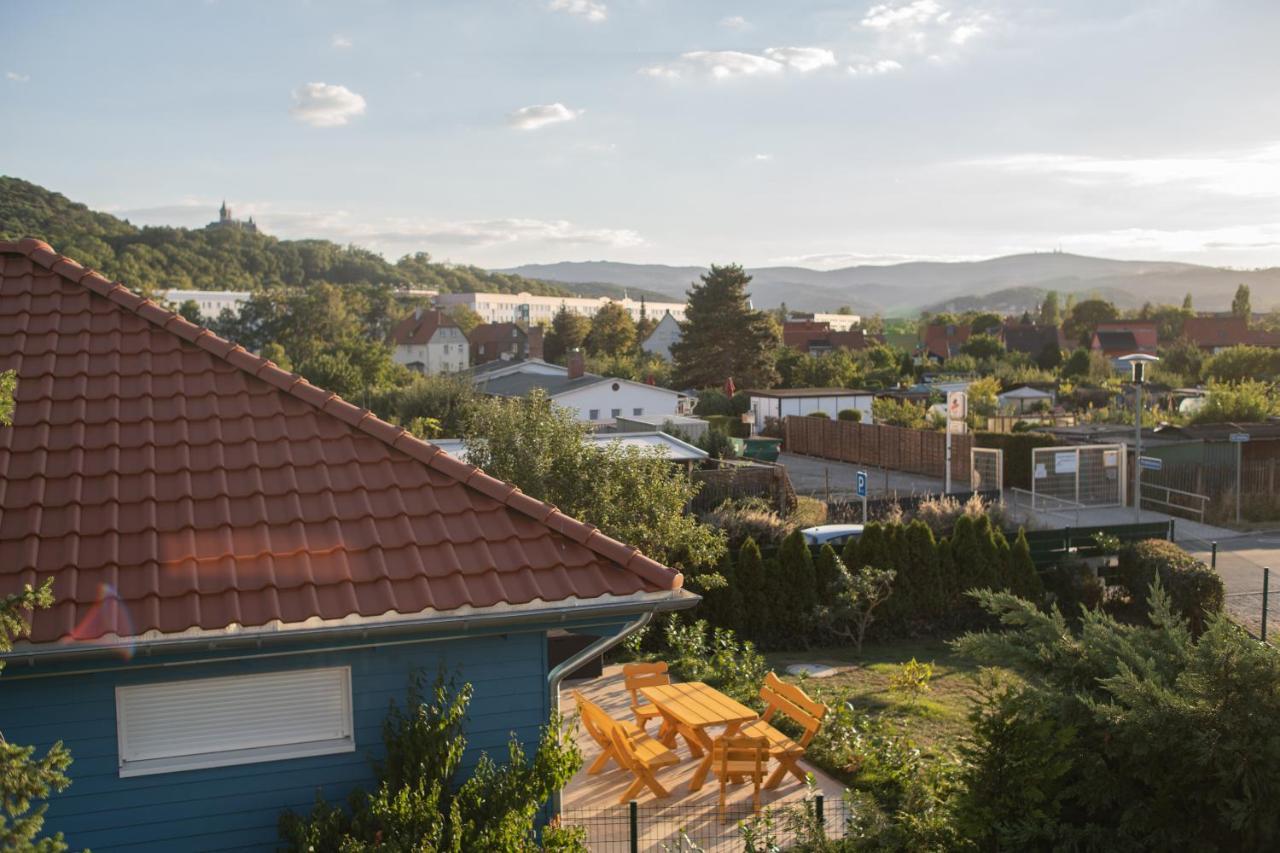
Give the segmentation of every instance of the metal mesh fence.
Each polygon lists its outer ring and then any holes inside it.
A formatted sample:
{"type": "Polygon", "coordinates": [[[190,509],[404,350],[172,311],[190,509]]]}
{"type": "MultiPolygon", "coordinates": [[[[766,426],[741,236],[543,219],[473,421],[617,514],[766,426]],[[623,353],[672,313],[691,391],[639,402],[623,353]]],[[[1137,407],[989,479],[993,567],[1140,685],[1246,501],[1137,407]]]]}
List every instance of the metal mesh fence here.
{"type": "Polygon", "coordinates": [[[1095,507],[1118,506],[1125,504],[1126,460],[1123,445],[1089,445],[1077,447],[1046,447],[1032,449],[1032,483],[1033,503],[1044,497],[1051,504],[1095,507]]]}
{"type": "Polygon", "coordinates": [[[850,814],[846,801],[829,799],[819,796],[801,801],[764,808],[757,816],[749,802],[729,803],[723,815],[714,804],[630,803],[595,809],[565,809],[560,816],[560,825],[582,827],[586,834],[586,846],[594,853],[624,853],[652,851],[704,851],[708,853],[741,853],[745,846],[743,826],[747,825],[754,834],[754,849],[787,849],[802,842],[814,842],[816,834],[832,840],[844,838],[850,814]]]}
{"type": "Polygon", "coordinates": [[[1003,501],[1003,451],[995,448],[973,448],[971,452],[970,481],[970,491],[999,491],[999,499],[1003,501]]]}

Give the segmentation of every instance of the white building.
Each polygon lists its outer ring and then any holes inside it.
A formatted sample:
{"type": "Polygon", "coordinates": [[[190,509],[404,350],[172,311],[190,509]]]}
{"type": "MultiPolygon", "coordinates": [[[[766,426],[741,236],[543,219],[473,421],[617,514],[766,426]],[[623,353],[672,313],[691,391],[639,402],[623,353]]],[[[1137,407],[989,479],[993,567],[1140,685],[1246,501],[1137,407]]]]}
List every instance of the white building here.
{"type": "Polygon", "coordinates": [[[472,369],[469,374],[476,388],[486,394],[503,397],[524,397],[537,388],[545,391],[555,404],[574,410],[576,420],[597,425],[613,425],[618,417],[672,416],[686,414],[689,407],[689,398],[673,390],[624,379],[606,377],[584,372],[581,355],[571,359],[571,367],[562,367],[537,359],[491,362],[472,369]]]}
{"type": "Polygon", "coordinates": [[[861,316],[852,314],[828,313],[815,313],[803,315],[805,319],[811,319],[815,322],[827,323],[830,330],[836,332],[848,331],[861,323],[861,316]]]}
{"type": "Polygon", "coordinates": [[[249,300],[252,294],[247,291],[178,290],[166,290],[163,295],[165,300],[177,308],[189,301],[193,301],[198,305],[202,319],[208,321],[218,319],[224,310],[229,310],[238,315],[243,304],[249,300]]]}
{"type": "MultiPolygon", "coordinates": [[[[437,306],[447,309],[457,305],[464,305],[480,316],[484,323],[519,322],[531,325],[549,324],[562,305],[570,312],[591,318],[608,302],[617,303],[626,309],[637,322],[640,318],[642,301],[627,298],[538,296],[524,292],[516,294],[490,293],[440,293],[435,300],[437,306]]],[[[668,311],[678,319],[683,319],[686,308],[684,303],[655,303],[644,304],[647,316],[656,316],[668,311]]]]}
{"type": "Polygon", "coordinates": [[[748,394],[754,426],[753,433],[762,431],[768,418],[781,419],[788,416],[800,416],[822,411],[834,420],[840,411],[847,409],[855,409],[862,412],[861,424],[873,424],[872,407],[873,393],[869,391],[838,388],[803,388],[796,389],[748,390],[748,394]]]}
{"type": "Polygon", "coordinates": [[[393,360],[421,373],[431,375],[468,369],[470,363],[469,342],[462,330],[443,311],[416,309],[392,328],[389,338],[394,347],[393,360]]]}
{"type": "Polygon", "coordinates": [[[642,343],[642,349],[647,352],[657,354],[668,360],[672,360],[671,346],[681,339],[681,332],[678,320],[670,312],[663,314],[662,318],[650,334],[642,343]]]}

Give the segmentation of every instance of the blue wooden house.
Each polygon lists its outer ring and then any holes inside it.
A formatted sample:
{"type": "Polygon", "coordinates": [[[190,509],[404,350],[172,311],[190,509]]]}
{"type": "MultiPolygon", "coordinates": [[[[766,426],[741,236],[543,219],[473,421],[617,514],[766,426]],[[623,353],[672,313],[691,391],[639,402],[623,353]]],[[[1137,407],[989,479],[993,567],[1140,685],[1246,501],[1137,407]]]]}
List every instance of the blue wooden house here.
{"type": "Polygon", "coordinates": [[[677,573],[325,391],[29,240],[0,244],[0,367],[19,373],[13,426],[0,429],[0,595],[52,579],[55,605],[33,615],[30,636],[7,655],[0,679],[0,730],[9,741],[44,748],[61,739],[72,753],[71,787],[51,799],[46,825],[78,849],[146,851],[273,850],[282,810],[308,810],[318,791],[332,802],[374,782],[370,761],[381,747],[380,727],[390,702],[403,700],[412,671],[447,669],[475,686],[467,731],[470,762],[483,750],[500,754],[511,731],[531,746],[554,706],[561,677],[659,612],[694,604],[677,573]],[[578,638],[573,655],[553,652],[561,638],[578,638]]]}

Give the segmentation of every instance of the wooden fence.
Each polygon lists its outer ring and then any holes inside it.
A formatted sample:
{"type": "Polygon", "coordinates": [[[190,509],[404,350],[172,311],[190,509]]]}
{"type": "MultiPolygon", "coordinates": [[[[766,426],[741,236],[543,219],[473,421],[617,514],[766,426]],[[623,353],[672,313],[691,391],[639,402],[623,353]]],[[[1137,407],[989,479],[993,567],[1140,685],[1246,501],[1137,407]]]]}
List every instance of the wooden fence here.
{"type": "MultiPolygon", "coordinates": [[[[946,436],[944,432],[801,416],[787,416],[784,426],[785,448],[789,452],[839,461],[913,473],[943,479],[945,466],[946,436]]],[[[970,454],[973,444],[972,435],[952,436],[952,479],[957,484],[968,485],[970,472],[970,454]]]]}
{"type": "Polygon", "coordinates": [[[690,507],[694,512],[704,512],[715,508],[728,499],[740,499],[750,497],[759,497],[768,501],[779,512],[785,515],[796,507],[796,495],[784,466],[769,464],[740,464],[726,463],[717,468],[694,470],[691,475],[693,481],[701,486],[690,507]]]}
{"type": "MultiPolygon", "coordinates": [[[[1219,465],[1194,462],[1179,463],[1165,461],[1160,472],[1143,472],[1143,482],[1207,496],[1212,500],[1234,496],[1238,468],[1233,464],[1219,465]]],[[[1239,472],[1242,494],[1247,495],[1275,495],[1280,484],[1280,460],[1272,458],[1244,462],[1239,472]]]]}

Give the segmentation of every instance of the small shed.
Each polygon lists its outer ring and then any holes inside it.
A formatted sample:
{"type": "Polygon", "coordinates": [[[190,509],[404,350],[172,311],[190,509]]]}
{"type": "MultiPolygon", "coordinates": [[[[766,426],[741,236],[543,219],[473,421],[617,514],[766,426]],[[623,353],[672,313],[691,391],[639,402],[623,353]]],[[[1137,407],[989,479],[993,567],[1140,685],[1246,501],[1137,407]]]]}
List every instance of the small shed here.
{"type": "Polygon", "coordinates": [[[677,434],[689,441],[700,441],[707,433],[711,424],[706,420],[699,417],[684,415],[623,415],[616,419],[618,432],[646,432],[661,431],[672,435],[677,434]]]}
{"type": "Polygon", "coordinates": [[[750,403],[750,411],[753,417],[753,432],[763,431],[768,418],[780,420],[790,415],[806,415],[822,411],[834,419],[842,409],[855,409],[862,412],[862,423],[869,424],[873,422],[872,409],[873,391],[839,388],[801,388],[797,389],[746,390],[750,403]]]}

